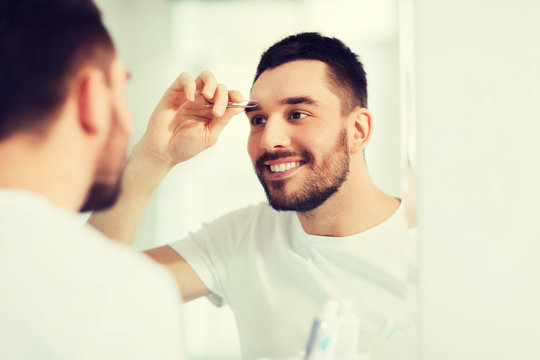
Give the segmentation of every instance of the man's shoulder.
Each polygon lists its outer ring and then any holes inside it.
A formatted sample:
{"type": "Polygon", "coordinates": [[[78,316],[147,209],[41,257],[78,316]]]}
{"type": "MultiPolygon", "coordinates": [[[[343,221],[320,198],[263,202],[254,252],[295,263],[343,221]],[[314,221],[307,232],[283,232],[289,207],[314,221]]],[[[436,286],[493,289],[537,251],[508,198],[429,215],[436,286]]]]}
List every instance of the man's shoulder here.
{"type": "Polygon", "coordinates": [[[82,228],[83,219],[78,219],[75,214],[53,203],[41,194],[29,191],[16,189],[0,189],[0,218],[1,230],[4,238],[13,240],[24,239],[27,241],[38,238],[46,241],[48,237],[53,241],[63,239],[62,233],[70,232],[74,228],[82,228]]]}
{"type": "MultiPolygon", "coordinates": [[[[134,249],[113,241],[86,223],[84,218],[51,202],[41,195],[25,191],[0,189],[0,236],[4,253],[12,259],[8,262],[5,258],[4,266],[20,267],[22,261],[27,262],[34,267],[43,267],[43,272],[66,269],[65,283],[87,281],[104,285],[123,281],[127,286],[126,279],[137,278],[140,284],[132,284],[139,287],[141,283],[164,285],[160,279],[169,277],[168,273],[147,257],[134,249]],[[17,254],[21,254],[22,259],[15,259],[17,254]]],[[[4,257],[0,253],[0,259],[4,257]]]]}
{"type": "Polygon", "coordinates": [[[36,246],[41,243],[45,246],[66,246],[66,253],[71,247],[78,248],[88,245],[100,244],[106,240],[105,236],[85,223],[85,219],[77,214],[50,201],[40,194],[22,190],[12,190],[0,189],[0,220],[4,236],[18,242],[36,246]]]}

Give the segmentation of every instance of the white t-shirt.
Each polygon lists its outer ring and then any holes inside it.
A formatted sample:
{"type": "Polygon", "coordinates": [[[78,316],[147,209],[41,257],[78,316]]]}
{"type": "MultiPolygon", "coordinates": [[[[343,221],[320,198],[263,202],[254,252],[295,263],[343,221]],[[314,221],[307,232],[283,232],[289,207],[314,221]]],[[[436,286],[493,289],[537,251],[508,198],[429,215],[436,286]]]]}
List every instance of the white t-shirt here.
{"type": "Polygon", "coordinates": [[[46,199],[34,193],[18,190],[0,189],[0,359],[95,359],[165,359],[178,360],[183,358],[181,323],[181,298],[174,281],[168,272],[150,259],[130,248],[111,241],[89,226],[71,212],[56,206],[46,199]]]}
{"type": "Polygon", "coordinates": [[[224,302],[230,305],[236,318],[243,357],[247,360],[268,356],[280,356],[296,354],[305,349],[314,317],[320,313],[325,299],[352,299],[354,312],[362,319],[360,351],[371,353],[371,359],[416,359],[416,309],[413,261],[415,250],[413,239],[408,236],[403,205],[385,222],[359,234],[343,237],[312,236],[304,231],[295,212],[276,212],[266,203],[236,211],[202,227],[200,231],[170,245],[186,259],[212,293],[210,297],[217,304],[224,302]]]}

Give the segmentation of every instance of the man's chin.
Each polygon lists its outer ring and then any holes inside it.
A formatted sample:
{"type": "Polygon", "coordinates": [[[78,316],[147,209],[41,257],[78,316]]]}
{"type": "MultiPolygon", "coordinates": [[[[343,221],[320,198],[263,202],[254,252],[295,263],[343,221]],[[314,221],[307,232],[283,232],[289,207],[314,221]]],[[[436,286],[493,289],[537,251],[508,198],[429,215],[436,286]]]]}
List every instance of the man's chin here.
{"type": "Polygon", "coordinates": [[[81,212],[96,211],[104,210],[109,208],[113,206],[118,198],[120,194],[121,190],[120,181],[112,185],[111,184],[95,183],[91,188],[88,193],[86,200],[79,211],[81,212]]]}
{"type": "Polygon", "coordinates": [[[339,181],[323,189],[311,188],[305,186],[302,188],[293,190],[283,182],[279,183],[274,182],[269,187],[267,183],[262,183],[266,196],[271,207],[278,211],[292,211],[304,213],[314,210],[323,204],[338,191],[343,181],[339,181]]]}
{"type": "Polygon", "coordinates": [[[297,200],[293,201],[287,200],[280,198],[272,198],[268,197],[269,203],[274,210],[281,211],[309,212],[313,210],[320,206],[322,202],[312,201],[311,199],[303,200],[297,200]]]}
{"type": "Polygon", "coordinates": [[[267,198],[270,205],[274,210],[281,211],[286,211],[307,212],[313,210],[322,204],[318,199],[302,196],[299,194],[286,192],[283,188],[279,190],[273,189],[265,189],[267,198]]]}

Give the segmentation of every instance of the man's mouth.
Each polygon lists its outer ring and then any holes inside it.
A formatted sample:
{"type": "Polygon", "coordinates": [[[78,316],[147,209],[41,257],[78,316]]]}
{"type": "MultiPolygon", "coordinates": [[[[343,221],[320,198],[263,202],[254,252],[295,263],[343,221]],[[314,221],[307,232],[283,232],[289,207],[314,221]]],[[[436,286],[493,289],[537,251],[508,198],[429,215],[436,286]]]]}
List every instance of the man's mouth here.
{"type": "Polygon", "coordinates": [[[296,174],[296,172],[306,164],[312,162],[312,155],[306,151],[301,152],[283,151],[274,153],[266,153],[258,158],[255,164],[259,177],[268,181],[275,181],[284,180],[296,174]]]}
{"type": "Polygon", "coordinates": [[[299,160],[276,160],[272,161],[264,162],[265,174],[265,178],[270,181],[283,180],[291,176],[301,167],[305,164],[305,161],[299,160]]]}
{"type": "Polygon", "coordinates": [[[286,162],[278,164],[273,164],[267,165],[272,173],[280,173],[285,172],[291,169],[300,167],[301,166],[303,162],[301,161],[293,161],[291,162],[286,162]]]}

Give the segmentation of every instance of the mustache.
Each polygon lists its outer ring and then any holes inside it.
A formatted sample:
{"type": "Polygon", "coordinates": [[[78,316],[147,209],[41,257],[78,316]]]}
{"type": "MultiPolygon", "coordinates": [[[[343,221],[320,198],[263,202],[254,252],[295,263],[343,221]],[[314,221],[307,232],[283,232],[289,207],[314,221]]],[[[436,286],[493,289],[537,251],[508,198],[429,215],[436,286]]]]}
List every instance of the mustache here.
{"type": "Polygon", "coordinates": [[[312,157],[311,153],[306,150],[299,152],[286,151],[266,152],[259,157],[256,161],[256,169],[262,169],[267,165],[263,164],[267,161],[272,161],[277,160],[281,158],[294,157],[299,157],[303,159],[306,163],[311,161],[313,157],[312,157]]]}

